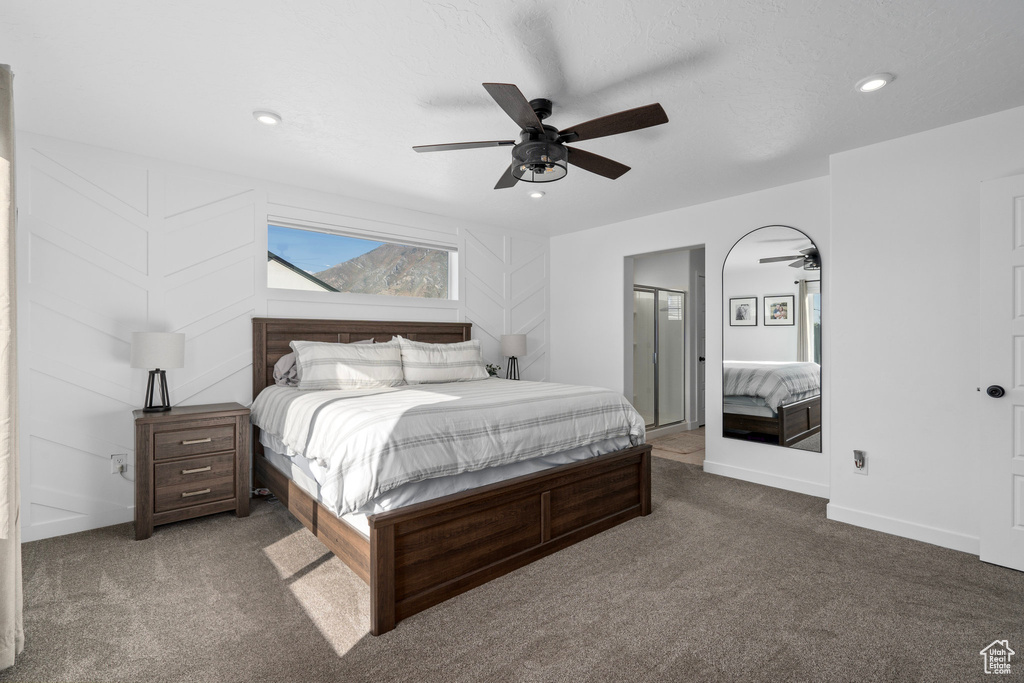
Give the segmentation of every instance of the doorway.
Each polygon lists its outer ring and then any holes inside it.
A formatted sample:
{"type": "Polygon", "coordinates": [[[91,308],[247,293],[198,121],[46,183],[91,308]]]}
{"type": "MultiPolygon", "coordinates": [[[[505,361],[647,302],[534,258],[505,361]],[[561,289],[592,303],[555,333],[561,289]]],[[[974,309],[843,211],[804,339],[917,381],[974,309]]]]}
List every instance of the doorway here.
{"type": "Polygon", "coordinates": [[[633,309],[633,405],[644,419],[648,429],[678,424],[685,420],[685,344],[686,298],[684,292],[634,284],[633,309]]]}

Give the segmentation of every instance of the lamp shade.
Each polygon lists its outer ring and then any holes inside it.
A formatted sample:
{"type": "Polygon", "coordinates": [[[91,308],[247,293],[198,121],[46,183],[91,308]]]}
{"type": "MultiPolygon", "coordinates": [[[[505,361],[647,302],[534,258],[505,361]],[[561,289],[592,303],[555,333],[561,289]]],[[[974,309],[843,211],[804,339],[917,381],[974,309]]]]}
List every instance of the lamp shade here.
{"type": "Polygon", "coordinates": [[[503,356],[508,357],[522,357],[526,355],[527,351],[527,339],[525,334],[509,334],[501,336],[501,351],[503,356]]]}
{"type": "Polygon", "coordinates": [[[185,335],[180,333],[152,332],[132,332],[131,367],[146,369],[165,369],[182,368],[184,364],[184,351],[185,335]]]}

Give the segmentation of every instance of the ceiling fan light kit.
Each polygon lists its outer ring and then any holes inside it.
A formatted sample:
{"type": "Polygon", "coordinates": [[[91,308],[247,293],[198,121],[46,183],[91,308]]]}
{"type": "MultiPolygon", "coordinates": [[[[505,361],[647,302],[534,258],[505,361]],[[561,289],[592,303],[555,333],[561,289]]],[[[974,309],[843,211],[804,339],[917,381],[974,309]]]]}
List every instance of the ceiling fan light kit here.
{"type": "Polygon", "coordinates": [[[552,102],[546,99],[527,100],[514,84],[484,83],[483,86],[497,103],[521,128],[519,142],[507,140],[455,143],[414,146],[415,152],[429,152],[504,146],[512,146],[512,161],[495,185],[495,189],[511,188],[519,181],[535,183],[553,182],[565,178],[569,164],[613,180],[629,171],[630,167],[612,160],[565,144],[628,132],[669,122],[662,106],[657,103],[598,118],[562,130],[540,123],[552,113],[552,102]]]}
{"type": "Polygon", "coordinates": [[[558,130],[550,126],[544,126],[542,132],[524,131],[518,144],[513,147],[512,154],[515,161],[511,173],[518,181],[540,183],[558,181],[567,175],[567,165],[568,153],[566,148],[557,142],[558,130]]]}

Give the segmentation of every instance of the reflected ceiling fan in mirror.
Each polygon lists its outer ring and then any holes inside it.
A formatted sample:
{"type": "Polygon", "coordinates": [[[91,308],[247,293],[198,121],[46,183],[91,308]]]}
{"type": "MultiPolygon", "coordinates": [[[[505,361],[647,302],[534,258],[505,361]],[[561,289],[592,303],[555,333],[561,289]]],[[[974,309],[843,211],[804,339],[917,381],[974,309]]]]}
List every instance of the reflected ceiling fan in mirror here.
{"type": "Polygon", "coordinates": [[[552,114],[552,102],[546,99],[527,100],[517,86],[512,84],[484,83],[483,87],[521,129],[518,142],[510,140],[452,143],[414,146],[415,152],[427,152],[511,146],[513,160],[495,185],[495,189],[511,188],[521,180],[525,182],[553,182],[566,176],[569,164],[613,180],[630,170],[628,166],[599,155],[576,148],[567,147],[565,143],[571,143],[628,132],[667,123],[668,118],[663,108],[657,103],[620,112],[595,119],[560,130],[541,122],[552,114]]]}
{"type": "Polygon", "coordinates": [[[814,247],[801,250],[798,254],[794,255],[763,258],[759,259],[759,263],[767,263],[789,261],[793,261],[788,265],[793,268],[802,268],[806,270],[820,270],[821,266],[819,251],[814,247]]]}

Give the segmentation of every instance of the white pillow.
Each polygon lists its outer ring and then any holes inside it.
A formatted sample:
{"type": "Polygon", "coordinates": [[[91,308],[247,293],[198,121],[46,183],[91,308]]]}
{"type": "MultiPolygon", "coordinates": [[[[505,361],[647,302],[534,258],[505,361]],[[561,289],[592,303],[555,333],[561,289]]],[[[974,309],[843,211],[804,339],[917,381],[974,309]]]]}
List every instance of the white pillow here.
{"type": "MultiPolygon", "coordinates": [[[[274,365],[273,375],[276,385],[294,387],[298,386],[298,373],[296,365],[296,356],[295,351],[282,356],[274,365]]],[[[374,339],[369,339],[350,342],[353,344],[374,344],[374,339]]]]}
{"type": "Polygon", "coordinates": [[[440,344],[416,342],[400,337],[401,358],[405,380],[408,384],[417,384],[480,380],[489,378],[481,354],[479,340],[474,340],[449,344],[440,344]]]}
{"type": "Polygon", "coordinates": [[[290,346],[296,354],[296,363],[298,378],[298,390],[311,390],[354,389],[397,386],[404,383],[400,347],[387,344],[347,344],[299,341],[291,341],[290,346]]]}

